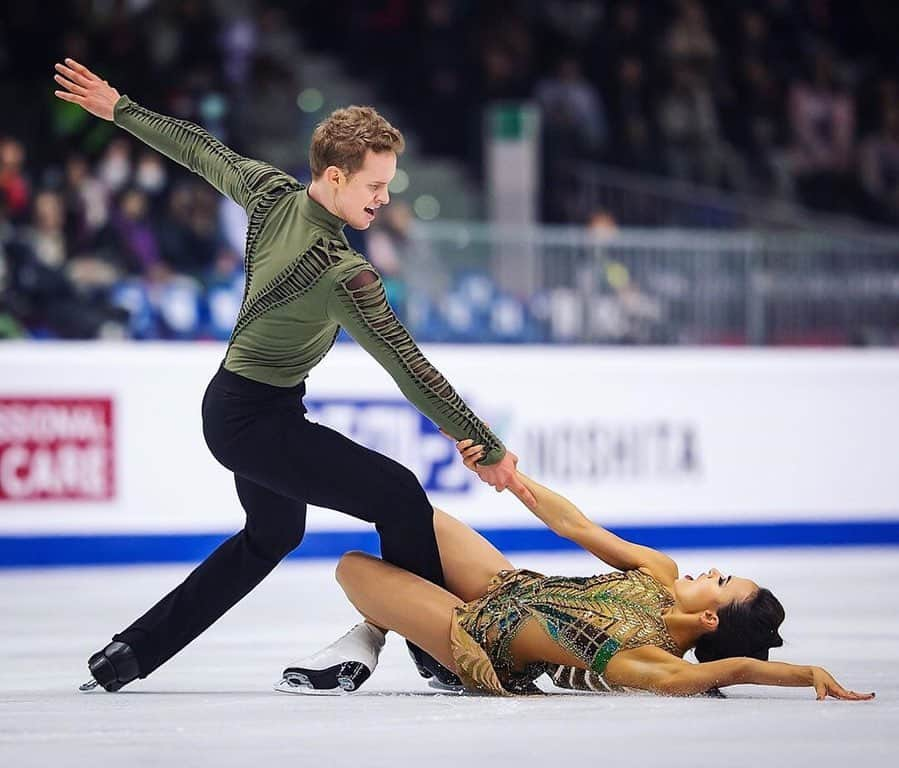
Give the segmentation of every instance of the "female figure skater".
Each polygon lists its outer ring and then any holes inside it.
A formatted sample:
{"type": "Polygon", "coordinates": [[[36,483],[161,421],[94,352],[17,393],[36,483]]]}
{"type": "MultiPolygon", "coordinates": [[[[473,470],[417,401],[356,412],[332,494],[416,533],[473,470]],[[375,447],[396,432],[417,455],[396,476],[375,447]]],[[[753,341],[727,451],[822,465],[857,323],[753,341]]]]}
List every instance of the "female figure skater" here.
{"type": "MultiPolygon", "coordinates": [[[[457,673],[468,689],[503,695],[538,691],[533,681],[547,671],[562,687],[587,687],[595,690],[631,688],[672,695],[691,695],[730,685],[750,683],[768,685],[814,687],[818,699],[867,700],[875,696],[844,690],[824,668],[767,661],[769,649],[783,644],[778,632],[785,611],[773,594],[748,579],[723,575],[714,568],[696,577],[679,576],[677,564],[661,552],[626,541],[590,521],[566,499],[519,473],[521,480],[538,501],[532,512],[556,533],[579,544],[618,571],[594,577],[550,577],[517,569],[478,533],[438,509],[434,521],[446,585],[445,589],[380,559],[358,552],[345,554],[337,567],[337,581],[372,629],[395,630],[457,673]],[[689,663],[681,657],[692,648],[700,664],[689,663]]],[[[467,467],[472,469],[484,450],[468,440],[456,443],[467,467]]]]}

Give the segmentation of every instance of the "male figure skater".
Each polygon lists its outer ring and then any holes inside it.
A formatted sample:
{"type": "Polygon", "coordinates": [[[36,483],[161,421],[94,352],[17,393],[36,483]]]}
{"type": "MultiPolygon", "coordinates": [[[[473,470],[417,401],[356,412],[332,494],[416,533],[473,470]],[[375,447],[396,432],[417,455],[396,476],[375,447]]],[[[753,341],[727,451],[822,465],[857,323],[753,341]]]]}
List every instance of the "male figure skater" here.
{"type": "MultiPolygon", "coordinates": [[[[337,510],[377,525],[384,559],[438,584],[443,582],[430,502],[411,470],[304,417],[305,378],[330,350],[342,326],[389,372],[411,403],[455,439],[469,438],[487,448],[478,475],[499,491],[509,487],[528,494],[514,474],[517,461],[423,355],[388,305],[379,274],[345,240],[343,225],[365,230],[389,201],[388,188],[404,145],[402,135],[371,107],[339,109],[315,129],[310,149],[312,181],[308,188],[276,167],[240,156],[195,124],[154,113],[132,101],[77,61],[56,64],[57,97],[115,123],[160,152],[192,170],[247,210],[249,220],[245,260],[246,292],[223,363],[205,393],[202,409],[204,436],[214,457],[234,473],[237,493],[247,516],[245,528],[220,546],[177,587],[88,660],[93,682],[112,692],[138,677],[144,678],[198,636],[259,583],[303,538],[307,503],[337,510]]],[[[312,675],[309,687],[352,689],[373,671],[364,664],[339,663],[312,675]]],[[[354,650],[364,646],[375,661],[384,635],[362,623],[330,649],[342,659],[341,642],[354,650]]],[[[423,676],[451,674],[421,651],[410,647],[423,676]]]]}

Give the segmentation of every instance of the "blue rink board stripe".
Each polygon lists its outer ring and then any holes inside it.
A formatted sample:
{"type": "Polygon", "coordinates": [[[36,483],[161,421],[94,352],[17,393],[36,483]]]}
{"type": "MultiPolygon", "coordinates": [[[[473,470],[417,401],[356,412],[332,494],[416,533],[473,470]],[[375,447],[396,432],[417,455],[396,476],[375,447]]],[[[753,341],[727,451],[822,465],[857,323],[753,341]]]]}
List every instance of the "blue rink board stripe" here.
{"type": "MultiPolygon", "coordinates": [[[[659,549],[712,548],[865,546],[899,545],[899,520],[880,520],[830,521],[615,527],[613,531],[624,538],[659,549]]],[[[199,562],[226,538],[228,534],[173,534],[164,534],[10,536],[0,536],[0,568],[47,566],[108,565],[147,563],[199,562]]],[[[374,531],[313,531],[307,533],[302,544],[290,558],[335,558],[348,550],[357,549],[378,553],[378,538],[374,531]]],[[[480,531],[503,552],[576,550],[578,546],[544,528],[487,528],[480,531]]]]}

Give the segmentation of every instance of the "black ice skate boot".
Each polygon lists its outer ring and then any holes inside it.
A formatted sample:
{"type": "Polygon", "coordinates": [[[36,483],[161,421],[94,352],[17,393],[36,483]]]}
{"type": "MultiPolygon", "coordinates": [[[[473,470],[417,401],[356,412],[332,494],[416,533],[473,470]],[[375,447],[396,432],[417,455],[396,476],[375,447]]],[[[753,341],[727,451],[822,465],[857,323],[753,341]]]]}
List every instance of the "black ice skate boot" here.
{"type": "Polygon", "coordinates": [[[101,685],[106,691],[113,692],[118,690],[138,677],[140,673],[137,658],[130,646],[120,642],[112,642],[103,649],[95,653],[89,658],[88,665],[93,679],[82,685],[78,690],[89,691],[101,685]]]}
{"type": "Polygon", "coordinates": [[[441,664],[429,654],[413,644],[407,641],[407,647],[411,656],[420,675],[427,680],[429,687],[439,690],[457,692],[464,690],[463,683],[459,677],[441,664]]]}

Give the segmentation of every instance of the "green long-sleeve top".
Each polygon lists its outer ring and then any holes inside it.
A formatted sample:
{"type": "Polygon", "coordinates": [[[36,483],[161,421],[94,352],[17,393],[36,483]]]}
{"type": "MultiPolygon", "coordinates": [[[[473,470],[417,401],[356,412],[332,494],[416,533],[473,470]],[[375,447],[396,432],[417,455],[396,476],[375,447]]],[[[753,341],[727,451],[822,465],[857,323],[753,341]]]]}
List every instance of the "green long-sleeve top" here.
{"type": "Polygon", "coordinates": [[[245,209],[249,217],[245,257],[246,287],[244,298],[224,360],[225,369],[250,379],[285,388],[302,382],[333,346],[341,326],[388,371],[406,398],[432,421],[457,439],[470,438],[486,448],[485,465],[496,463],[505,455],[503,444],[470,409],[442,374],[428,361],[389,306],[380,276],[368,261],[350,247],[343,232],[345,222],[310,198],[306,188],[291,176],[266,163],[242,157],[195,124],[155,113],[122,96],[114,107],[114,122],[169,158],[195,172],[245,209]]]}

